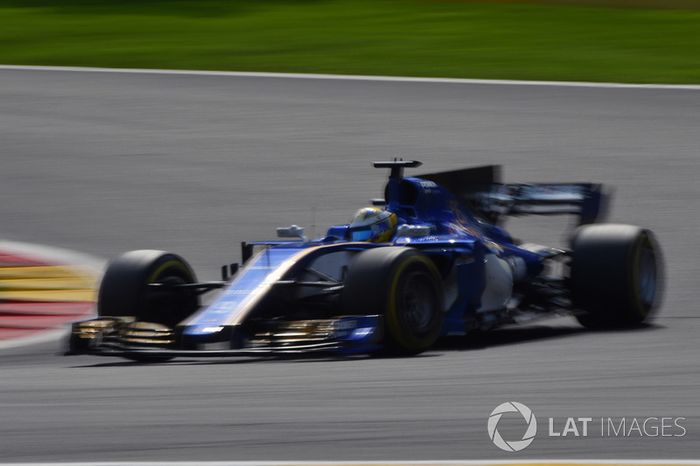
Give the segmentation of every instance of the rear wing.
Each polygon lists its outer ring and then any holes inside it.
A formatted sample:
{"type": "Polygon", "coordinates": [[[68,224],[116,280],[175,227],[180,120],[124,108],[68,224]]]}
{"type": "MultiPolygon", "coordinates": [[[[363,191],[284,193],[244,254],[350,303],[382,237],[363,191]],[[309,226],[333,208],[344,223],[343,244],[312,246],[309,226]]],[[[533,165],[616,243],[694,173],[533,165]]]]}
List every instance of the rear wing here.
{"type": "Polygon", "coordinates": [[[579,224],[586,224],[593,223],[604,218],[607,212],[608,200],[608,195],[601,184],[587,183],[547,183],[545,184],[494,184],[488,191],[477,193],[472,201],[476,210],[492,220],[496,221],[503,216],[542,215],[573,215],[578,216],[579,224]]]}
{"type": "Polygon", "coordinates": [[[483,166],[444,172],[418,175],[419,178],[430,180],[442,186],[468,207],[493,223],[497,223],[505,216],[540,215],[578,215],[579,224],[593,223],[604,218],[607,213],[610,196],[601,183],[530,183],[506,184],[501,182],[501,166],[483,166]]]}

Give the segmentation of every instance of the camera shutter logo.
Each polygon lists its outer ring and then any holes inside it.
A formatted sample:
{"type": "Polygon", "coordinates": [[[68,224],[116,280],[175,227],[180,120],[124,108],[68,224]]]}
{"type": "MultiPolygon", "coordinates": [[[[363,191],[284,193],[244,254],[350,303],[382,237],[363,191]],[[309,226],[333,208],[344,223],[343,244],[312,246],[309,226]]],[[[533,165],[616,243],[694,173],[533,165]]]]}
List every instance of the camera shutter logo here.
{"type": "Polygon", "coordinates": [[[491,413],[488,420],[487,428],[490,439],[497,447],[505,451],[511,452],[515,452],[523,450],[531,444],[535,437],[537,432],[537,421],[531,409],[519,402],[512,401],[503,403],[496,407],[491,413]],[[521,414],[527,424],[527,428],[521,440],[508,441],[503,439],[497,428],[500,420],[503,414],[512,412],[521,414]]]}

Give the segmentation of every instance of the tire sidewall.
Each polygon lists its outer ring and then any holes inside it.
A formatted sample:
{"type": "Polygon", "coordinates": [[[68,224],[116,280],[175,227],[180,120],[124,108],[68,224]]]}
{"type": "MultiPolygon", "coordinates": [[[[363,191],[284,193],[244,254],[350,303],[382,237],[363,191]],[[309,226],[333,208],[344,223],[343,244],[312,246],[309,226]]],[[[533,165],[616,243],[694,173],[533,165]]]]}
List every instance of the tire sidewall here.
{"type": "Polygon", "coordinates": [[[390,283],[387,296],[386,307],[384,312],[386,331],[392,344],[408,352],[416,352],[423,351],[432,345],[439,336],[442,326],[442,300],[440,294],[440,277],[433,263],[426,257],[417,253],[400,256],[390,275],[390,283]],[[401,300],[400,293],[406,285],[405,282],[412,274],[418,274],[430,283],[433,305],[433,314],[426,330],[417,336],[411,329],[406,328],[406,319],[400,314],[406,311],[398,306],[401,300]]]}
{"type": "Polygon", "coordinates": [[[198,298],[194,295],[186,293],[163,297],[173,302],[173,313],[154,312],[154,298],[158,293],[167,294],[168,292],[149,290],[148,284],[168,282],[183,283],[196,283],[196,276],[187,262],[179,256],[164,251],[146,250],[139,250],[126,253],[110,262],[104,275],[99,289],[97,308],[98,316],[132,316],[141,321],[157,322],[172,327],[198,308],[198,298]]]}
{"type": "Polygon", "coordinates": [[[389,246],[369,249],[359,252],[351,263],[345,280],[342,299],[344,312],[351,313],[376,313],[383,316],[383,343],[385,348],[381,353],[398,354],[417,354],[429,348],[440,335],[444,318],[442,281],[438,270],[430,259],[413,248],[389,246]],[[413,335],[405,327],[406,320],[399,305],[401,288],[404,280],[417,273],[425,278],[427,285],[434,295],[434,306],[428,329],[419,335],[413,335]]]}
{"type": "Polygon", "coordinates": [[[652,232],[634,226],[601,224],[579,227],[572,240],[572,252],[573,256],[571,276],[573,306],[581,312],[577,317],[583,325],[593,328],[613,328],[635,326],[651,318],[660,303],[663,286],[663,262],[659,246],[652,232]],[[649,302],[644,301],[641,288],[641,260],[644,249],[650,250],[653,258],[655,281],[654,298],[649,302]]]}

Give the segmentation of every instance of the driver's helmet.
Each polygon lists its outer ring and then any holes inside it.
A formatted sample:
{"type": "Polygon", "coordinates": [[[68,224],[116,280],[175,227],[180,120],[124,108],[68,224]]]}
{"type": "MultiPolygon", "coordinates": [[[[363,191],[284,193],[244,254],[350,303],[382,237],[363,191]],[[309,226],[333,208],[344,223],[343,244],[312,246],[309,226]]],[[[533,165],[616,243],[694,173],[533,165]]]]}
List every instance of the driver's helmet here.
{"type": "Polygon", "coordinates": [[[376,207],[366,207],[357,211],[348,229],[348,236],[351,241],[387,242],[393,237],[396,231],[398,220],[396,214],[376,207]]]}

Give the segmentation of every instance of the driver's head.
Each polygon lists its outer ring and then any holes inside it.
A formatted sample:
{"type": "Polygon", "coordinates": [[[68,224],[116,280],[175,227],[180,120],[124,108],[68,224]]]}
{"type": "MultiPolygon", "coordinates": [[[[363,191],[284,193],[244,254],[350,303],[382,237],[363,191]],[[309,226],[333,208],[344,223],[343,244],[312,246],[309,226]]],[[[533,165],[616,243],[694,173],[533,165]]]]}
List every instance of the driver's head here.
{"type": "Polygon", "coordinates": [[[397,217],[394,213],[375,207],[368,207],[358,210],[349,226],[348,233],[349,239],[353,241],[386,242],[390,240],[396,232],[397,224],[397,217]]]}

